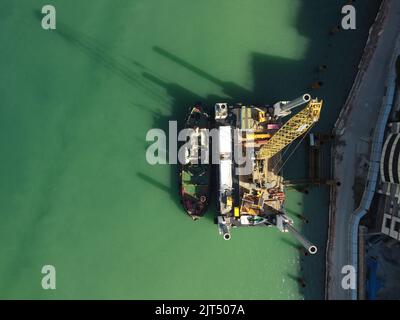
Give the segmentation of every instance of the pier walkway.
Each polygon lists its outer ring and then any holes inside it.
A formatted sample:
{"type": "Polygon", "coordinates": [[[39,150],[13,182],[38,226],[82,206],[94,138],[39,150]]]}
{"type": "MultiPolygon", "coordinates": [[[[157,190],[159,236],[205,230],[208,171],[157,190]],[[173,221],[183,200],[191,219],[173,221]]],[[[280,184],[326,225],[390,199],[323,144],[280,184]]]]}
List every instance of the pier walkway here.
{"type": "Polygon", "coordinates": [[[371,192],[376,181],[379,164],[373,156],[379,152],[380,140],[383,136],[382,130],[386,123],[387,98],[390,93],[387,87],[391,81],[389,72],[400,31],[400,1],[392,0],[384,0],[376,21],[371,30],[369,39],[359,66],[359,71],[351,92],[335,126],[334,133],[338,138],[333,147],[333,176],[342,184],[331,189],[330,223],[327,250],[326,299],[355,299],[357,295],[357,290],[344,290],[341,285],[343,275],[341,272],[344,265],[352,265],[357,269],[357,237],[358,223],[368,205],[371,192]],[[369,166],[368,183],[359,208],[355,212],[354,209],[359,206],[355,199],[354,186],[361,157],[370,159],[369,166]]]}

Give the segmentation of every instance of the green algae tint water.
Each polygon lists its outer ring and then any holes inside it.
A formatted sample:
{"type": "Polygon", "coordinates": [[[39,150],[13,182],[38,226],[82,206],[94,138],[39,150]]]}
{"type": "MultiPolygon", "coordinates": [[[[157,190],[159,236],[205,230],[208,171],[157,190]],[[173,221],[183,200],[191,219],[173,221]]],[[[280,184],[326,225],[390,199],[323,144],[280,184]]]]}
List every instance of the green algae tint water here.
{"type": "MultiPolygon", "coordinates": [[[[292,237],[273,228],[234,229],[231,241],[222,241],[213,222],[213,209],[201,221],[193,222],[182,212],[178,197],[176,167],[167,165],[151,166],[145,161],[146,133],[152,128],[167,129],[169,119],[182,121],[189,106],[198,101],[212,106],[217,101],[265,103],[292,99],[304,93],[311,82],[322,79],[325,83],[321,90],[309,93],[323,97],[326,101],[318,129],[325,132],[330,130],[350,87],[368,30],[378,6],[378,1],[366,1],[358,11],[358,30],[328,37],[329,30],[340,22],[340,9],[344,1],[258,0],[154,1],[124,0],[50,1],[57,11],[57,29],[45,31],[41,27],[41,8],[48,2],[3,0],[0,4],[0,80],[1,86],[0,119],[0,298],[75,299],[99,298],[124,299],[283,299],[323,298],[328,191],[314,190],[306,196],[296,191],[288,191],[287,213],[304,211],[311,221],[305,228],[295,219],[297,227],[319,246],[319,254],[313,257],[302,257],[292,237]],[[56,268],[57,290],[43,290],[41,268],[49,264],[56,268]],[[329,64],[324,75],[315,74],[315,68],[321,63],[329,64]],[[306,289],[299,290],[298,277],[305,277],[306,289]]],[[[285,169],[285,176],[306,177],[305,152],[301,147],[285,169]]]]}

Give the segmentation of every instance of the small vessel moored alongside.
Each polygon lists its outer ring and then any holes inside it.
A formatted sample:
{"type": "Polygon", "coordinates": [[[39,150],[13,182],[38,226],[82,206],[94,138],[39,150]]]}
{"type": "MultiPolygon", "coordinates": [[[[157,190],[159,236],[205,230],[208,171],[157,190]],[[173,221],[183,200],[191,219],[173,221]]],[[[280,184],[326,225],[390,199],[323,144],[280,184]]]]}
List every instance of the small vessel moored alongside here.
{"type": "Polygon", "coordinates": [[[184,149],[184,161],[180,165],[179,175],[181,203],[189,216],[196,220],[204,215],[208,207],[210,195],[210,175],[209,152],[209,116],[202,106],[196,104],[190,111],[186,119],[185,128],[189,130],[187,140],[183,147],[184,149]]]}

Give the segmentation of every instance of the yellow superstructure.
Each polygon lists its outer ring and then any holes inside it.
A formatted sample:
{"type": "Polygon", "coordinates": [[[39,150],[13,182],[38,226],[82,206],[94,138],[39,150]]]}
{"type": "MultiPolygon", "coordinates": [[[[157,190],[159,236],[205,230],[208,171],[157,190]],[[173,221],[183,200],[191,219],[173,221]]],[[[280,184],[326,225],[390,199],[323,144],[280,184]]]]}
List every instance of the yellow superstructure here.
{"type": "Polygon", "coordinates": [[[313,99],[308,104],[305,108],[292,117],[276,132],[268,142],[261,147],[258,153],[257,158],[262,159],[267,159],[272,157],[279,152],[297,138],[308,131],[312,125],[316,123],[319,119],[321,110],[323,104],[323,100],[313,99]]]}

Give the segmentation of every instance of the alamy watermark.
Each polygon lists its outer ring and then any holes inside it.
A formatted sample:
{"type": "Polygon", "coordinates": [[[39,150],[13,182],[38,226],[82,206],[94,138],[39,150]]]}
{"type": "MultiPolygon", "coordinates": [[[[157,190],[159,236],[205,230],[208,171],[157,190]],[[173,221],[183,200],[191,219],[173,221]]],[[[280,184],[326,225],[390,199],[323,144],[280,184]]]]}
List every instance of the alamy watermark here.
{"type": "Polygon", "coordinates": [[[44,275],[41,282],[42,288],[45,290],[50,290],[48,289],[55,290],[56,288],[56,270],[54,266],[52,265],[44,265],[42,268],[41,273],[44,274],[44,275]]]}
{"type": "Polygon", "coordinates": [[[229,131],[224,131],[224,139],[220,139],[221,129],[217,128],[210,129],[188,128],[178,131],[176,121],[169,121],[169,130],[168,134],[161,129],[152,129],[147,132],[146,141],[153,143],[147,148],[146,157],[147,162],[152,165],[161,164],[221,164],[222,161],[231,161],[236,167],[236,175],[243,175],[251,174],[255,157],[254,148],[254,141],[252,132],[248,132],[247,137],[242,137],[242,131],[238,129],[229,129],[229,131]],[[178,143],[182,144],[178,150],[178,143]]]}
{"type": "Polygon", "coordinates": [[[355,30],[356,28],[356,10],[354,6],[352,5],[346,5],[342,7],[342,11],[341,12],[344,16],[341,21],[341,26],[343,30],[355,30]]]}
{"type": "MultiPolygon", "coordinates": [[[[343,30],[356,30],[356,8],[352,5],[348,4],[348,5],[343,6],[341,11],[342,15],[344,15],[341,21],[341,26],[343,30]]],[[[52,5],[48,4],[43,6],[41,11],[44,16],[41,22],[41,25],[44,30],[56,30],[56,8],[52,5]]]]}
{"type": "Polygon", "coordinates": [[[55,30],[56,28],[56,10],[54,6],[52,5],[47,5],[43,6],[41,11],[44,15],[41,22],[41,25],[44,30],[55,30]]]}
{"type": "Polygon", "coordinates": [[[357,285],[356,279],[357,275],[355,267],[351,265],[346,265],[342,267],[341,273],[344,275],[341,282],[341,285],[344,290],[355,290],[356,288],[356,283],[357,285]]]}

